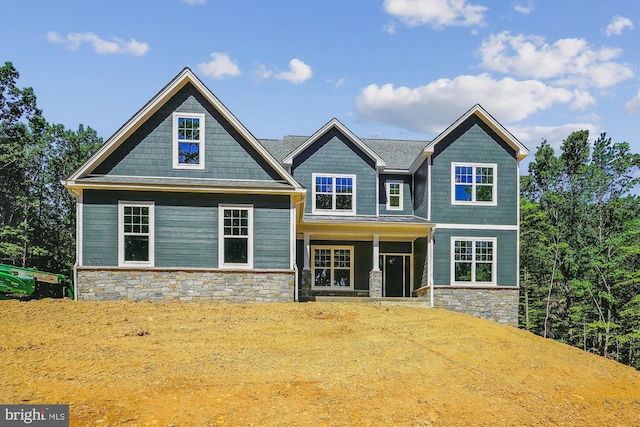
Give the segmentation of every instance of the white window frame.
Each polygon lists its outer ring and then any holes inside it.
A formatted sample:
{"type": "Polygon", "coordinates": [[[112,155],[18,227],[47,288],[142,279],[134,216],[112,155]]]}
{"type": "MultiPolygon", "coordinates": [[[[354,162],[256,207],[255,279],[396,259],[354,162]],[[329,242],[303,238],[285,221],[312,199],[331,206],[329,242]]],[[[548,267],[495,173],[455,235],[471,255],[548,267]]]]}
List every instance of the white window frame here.
{"type": "Polygon", "coordinates": [[[403,209],[404,185],[404,181],[400,180],[387,180],[385,183],[385,188],[387,197],[386,202],[386,209],[390,211],[396,210],[401,212],[403,209]],[[399,197],[399,205],[395,207],[391,205],[391,184],[395,184],[399,185],[399,194],[396,196],[399,197]]]}
{"type": "Polygon", "coordinates": [[[497,206],[498,173],[497,164],[493,163],[481,163],[459,162],[451,162],[451,205],[458,205],[489,206],[497,206]],[[472,197],[471,201],[462,201],[456,200],[456,185],[455,178],[456,174],[455,171],[456,167],[472,167],[472,183],[470,183],[472,190],[472,197]],[[492,200],[488,202],[484,201],[476,201],[476,187],[483,184],[475,183],[477,168],[493,168],[492,200]]]}
{"type": "MultiPolygon", "coordinates": [[[[253,205],[247,204],[220,204],[218,208],[218,247],[219,269],[253,269],[253,245],[254,239],[253,216],[253,205]],[[247,263],[225,263],[224,242],[225,237],[224,230],[224,211],[228,209],[239,210],[246,210],[248,213],[248,234],[246,238],[247,240],[247,263]]],[[[239,236],[233,236],[237,238],[239,236]]]]}
{"type": "Polygon", "coordinates": [[[451,264],[450,271],[450,279],[451,285],[460,286],[482,287],[483,286],[497,286],[497,271],[498,259],[497,255],[498,251],[497,244],[497,238],[493,237],[459,237],[455,236],[451,237],[450,246],[450,260],[451,264]],[[455,281],[455,266],[456,262],[455,255],[455,245],[456,241],[472,241],[471,281],[455,281]],[[491,263],[492,267],[491,272],[491,282],[479,282],[475,280],[476,274],[476,266],[479,261],[476,258],[476,242],[492,242],[492,258],[491,263]]]}
{"type": "MultiPolygon", "coordinates": [[[[310,265],[311,269],[312,289],[319,290],[354,290],[354,267],[355,262],[354,253],[354,246],[343,246],[321,245],[312,245],[310,253],[311,255],[310,265]],[[335,261],[334,250],[350,250],[350,279],[349,277],[350,286],[333,286],[334,279],[335,261]],[[316,286],[315,281],[315,272],[316,268],[315,261],[315,253],[316,249],[331,250],[331,265],[329,268],[331,274],[330,280],[331,286],[316,286]]],[[[320,269],[324,269],[326,267],[319,267],[320,269]]]]}
{"type": "Polygon", "coordinates": [[[205,114],[197,113],[189,113],[173,112],[173,126],[172,130],[173,142],[173,169],[196,170],[201,170],[205,168],[205,114]],[[196,118],[200,120],[199,134],[200,138],[197,142],[199,145],[199,164],[185,164],[179,163],[179,144],[180,142],[178,138],[178,120],[181,118],[196,118]]]}
{"type": "Polygon", "coordinates": [[[312,214],[339,215],[356,215],[356,175],[350,174],[339,174],[317,173],[312,173],[312,214]],[[335,182],[336,178],[347,178],[352,179],[352,207],[350,210],[340,209],[336,209],[336,199],[335,182]],[[332,184],[332,209],[316,209],[316,178],[323,178],[321,177],[331,178],[333,179],[332,184]]]}
{"type": "Polygon", "coordinates": [[[153,267],[155,260],[155,202],[127,201],[118,201],[118,266],[136,266],[153,267]],[[124,215],[125,207],[144,207],[149,208],[149,230],[146,234],[149,238],[149,261],[129,261],[125,260],[125,235],[144,235],[144,233],[125,233],[124,226],[124,215]]]}

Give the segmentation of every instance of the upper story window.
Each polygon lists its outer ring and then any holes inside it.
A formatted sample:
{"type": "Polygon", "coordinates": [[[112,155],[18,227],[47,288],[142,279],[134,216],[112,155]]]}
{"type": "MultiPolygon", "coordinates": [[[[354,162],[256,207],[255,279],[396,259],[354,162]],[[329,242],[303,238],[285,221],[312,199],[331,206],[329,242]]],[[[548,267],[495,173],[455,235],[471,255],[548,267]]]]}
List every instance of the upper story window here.
{"type": "Polygon", "coordinates": [[[136,266],[154,266],[154,202],[127,202],[121,201],[118,205],[119,247],[119,265],[123,266],[127,265],[136,266]]]}
{"type": "Polygon", "coordinates": [[[496,238],[460,238],[452,237],[452,284],[467,285],[496,285],[496,279],[495,270],[496,268],[496,238]]]}
{"type": "Polygon", "coordinates": [[[385,183],[387,197],[386,200],[386,210],[403,210],[403,182],[390,180],[385,183]]]}
{"type": "Polygon", "coordinates": [[[173,118],[173,167],[177,169],[204,169],[204,153],[205,149],[204,124],[205,118],[204,114],[190,113],[174,113],[173,118]]]}
{"type": "Polygon", "coordinates": [[[327,213],[350,214],[355,214],[356,210],[355,206],[355,195],[356,175],[350,175],[318,174],[313,174],[312,178],[314,183],[313,188],[313,213],[327,213]]]}
{"type": "Polygon", "coordinates": [[[493,205],[497,204],[497,164],[461,163],[452,163],[452,204],[464,204],[493,205]]]}
{"type": "Polygon", "coordinates": [[[253,207],[250,205],[219,205],[219,264],[220,268],[253,268],[253,207]]]}

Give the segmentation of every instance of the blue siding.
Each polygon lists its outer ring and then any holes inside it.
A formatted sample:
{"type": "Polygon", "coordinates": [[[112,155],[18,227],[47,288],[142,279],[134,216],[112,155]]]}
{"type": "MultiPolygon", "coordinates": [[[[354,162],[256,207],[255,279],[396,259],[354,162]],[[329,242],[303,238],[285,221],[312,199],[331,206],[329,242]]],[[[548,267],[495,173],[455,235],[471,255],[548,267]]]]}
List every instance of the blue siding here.
{"type": "Polygon", "coordinates": [[[432,177],[432,220],[436,222],[448,223],[479,224],[495,224],[516,225],[518,220],[517,215],[518,198],[517,187],[518,183],[517,164],[514,151],[477,117],[473,116],[463,123],[444,140],[439,143],[433,156],[432,177]],[[469,206],[451,205],[451,162],[488,163],[496,163],[498,171],[497,206],[469,206]]]}
{"type": "Polygon", "coordinates": [[[253,205],[254,223],[254,269],[290,269],[290,214],[289,196],[194,194],[151,192],[101,191],[85,191],[83,211],[83,263],[87,266],[118,266],[118,201],[155,201],[155,267],[168,267],[218,268],[218,205],[228,203],[253,205]]]}
{"type": "Polygon", "coordinates": [[[238,179],[281,180],[279,176],[222,116],[191,84],[187,84],[143,124],[113,153],[92,172],[98,174],[138,176],[238,179]],[[173,169],[173,112],[196,113],[205,114],[205,170],[183,170],[173,169]]]}
{"type": "Polygon", "coordinates": [[[305,212],[310,213],[312,209],[313,186],[312,173],[343,174],[356,174],[356,214],[361,215],[376,215],[376,178],[375,163],[337,130],[332,129],[306,150],[295,158],[292,170],[294,176],[307,190],[305,212]]]}
{"type": "Polygon", "coordinates": [[[434,248],[434,285],[451,285],[451,237],[497,237],[497,286],[517,286],[518,281],[517,260],[517,231],[491,230],[468,230],[436,229],[435,237],[436,241],[434,248]]]}
{"type": "Polygon", "coordinates": [[[413,206],[411,197],[412,193],[412,179],[410,175],[397,175],[381,174],[379,181],[379,211],[381,215],[413,215],[413,206]],[[402,181],[403,193],[403,210],[387,210],[386,205],[387,201],[386,184],[387,181],[402,181]]]}
{"type": "Polygon", "coordinates": [[[414,209],[415,215],[424,218],[428,218],[428,205],[427,201],[428,189],[428,160],[425,160],[420,166],[416,172],[414,178],[414,209]]]}

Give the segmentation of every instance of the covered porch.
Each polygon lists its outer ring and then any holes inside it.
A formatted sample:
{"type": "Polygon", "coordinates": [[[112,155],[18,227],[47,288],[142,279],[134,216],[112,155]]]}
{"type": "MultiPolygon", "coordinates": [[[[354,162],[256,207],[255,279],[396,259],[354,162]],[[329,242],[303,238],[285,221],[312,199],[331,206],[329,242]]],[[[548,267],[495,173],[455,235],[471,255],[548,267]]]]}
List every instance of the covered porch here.
{"type": "Polygon", "coordinates": [[[297,225],[297,263],[299,274],[299,287],[298,300],[303,301],[328,298],[365,298],[370,299],[393,298],[411,298],[416,296],[414,290],[428,285],[432,263],[432,243],[434,224],[422,218],[411,216],[392,215],[384,216],[338,216],[306,214],[297,225]]]}

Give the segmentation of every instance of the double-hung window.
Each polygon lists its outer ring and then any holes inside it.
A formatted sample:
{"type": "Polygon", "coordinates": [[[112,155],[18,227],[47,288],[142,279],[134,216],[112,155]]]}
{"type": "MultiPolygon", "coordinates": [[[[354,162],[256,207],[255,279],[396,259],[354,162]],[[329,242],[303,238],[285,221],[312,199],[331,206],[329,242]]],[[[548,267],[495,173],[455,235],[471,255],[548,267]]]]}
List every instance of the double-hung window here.
{"type": "Polygon", "coordinates": [[[391,181],[386,181],[386,194],[387,192],[386,209],[389,210],[403,210],[403,182],[401,181],[389,180],[391,181]]]}
{"type": "Polygon", "coordinates": [[[452,163],[452,204],[497,205],[497,164],[461,163],[452,163]]]}
{"type": "Polygon", "coordinates": [[[313,283],[313,287],[323,289],[353,289],[353,247],[349,246],[338,246],[334,247],[326,246],[312,246],[313,260],[312,271],[313,283]]]}
{"type": "Polygon", "coordinates": [[[119,265],[124,266],[154,266],[154,202],[131,202],[119,201],[118,206],[119,248],[119,265]]]}
{"type": "Polygon", "coordinates": [[[356,175],[313,174],[313,205],[312,207],[313,213],[353,214],[356,212],[356,188],[356,175]]]}
{"type": "Polygon", "coordinates": [[[465,285],[496,285],[496,238],[466,238],[452,237],[451,241],[452,245],[452,284],[465,285]]]}
{"type": "Polygon", "coordinates": [[[173,113],[173,167],[176,169],[204,169],[205,141],[204,126],[205,118],[204,114],[192,113],[173,113]]]}
{"type": "Polygon", "coordinates": [[[219,262],[220,268],[253,268],[253,207],[250,205],[219,205],[219,262]]]}

